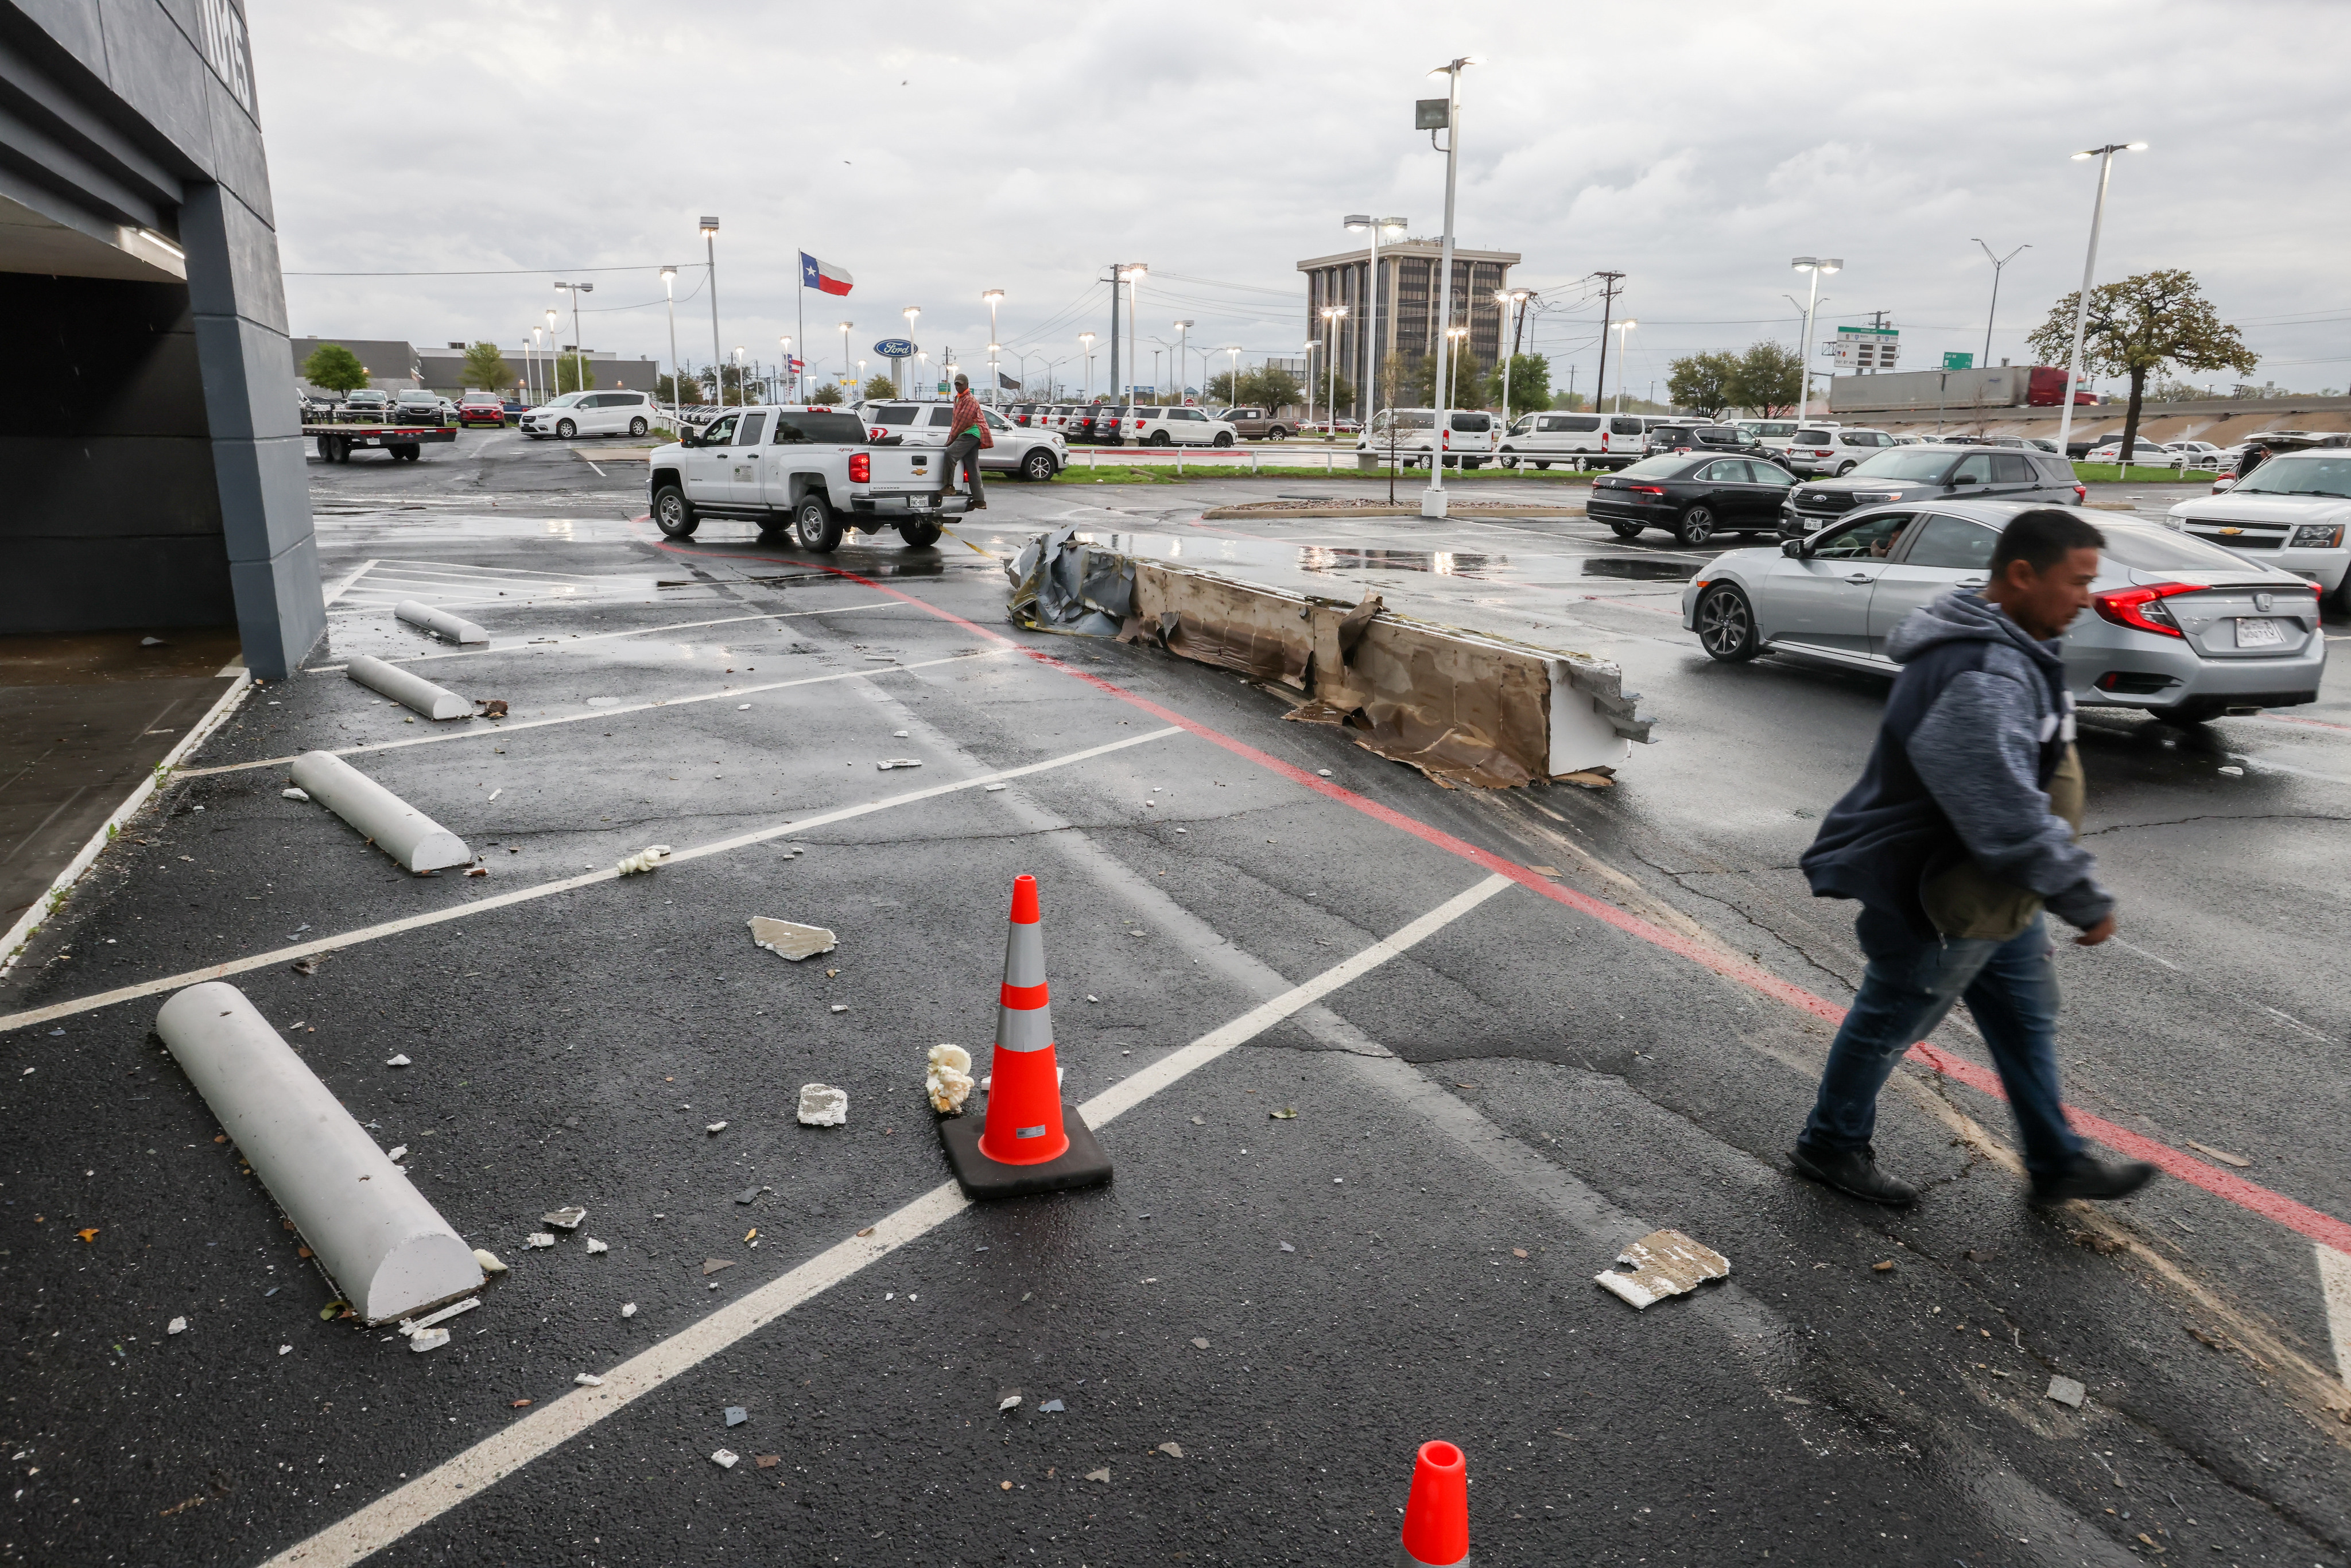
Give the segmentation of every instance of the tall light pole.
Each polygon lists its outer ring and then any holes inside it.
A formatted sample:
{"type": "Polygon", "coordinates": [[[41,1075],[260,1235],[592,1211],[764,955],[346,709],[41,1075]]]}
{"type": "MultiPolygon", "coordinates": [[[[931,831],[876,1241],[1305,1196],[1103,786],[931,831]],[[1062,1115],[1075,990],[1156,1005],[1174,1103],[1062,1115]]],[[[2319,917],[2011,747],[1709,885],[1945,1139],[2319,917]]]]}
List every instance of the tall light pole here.
{"type": "MultiPolygon", "coordinates": [[[[981,297],[989,310],[990,323],[988,348],[991,378],[988,392],[989,402],[995,401],[1000,389],[1000,340],[998,312],[999,304],[1006,292],[999,288],[984,289],[981,297]]],[[[1024,363],[1024,383],[1026,375],[1024,363]]]]}
{"type": "Polygon", "coordinates": [[[1980,246],[1996,269],[1988,317],[1984,348],[1978,368],[1989,368],[1990,364],[1993,329],[2001,277],[2006,265],[2025,248],[2032,248],[2030,244],[2022,245],[2004,257],[1997,256],[1980,237],[1972,241],[1980,246]]]}
{"type": "Polygon", "coordinates": [[[1433,433],[1431,484],[1423,496],[1422,516],[1440,519],[1447,515],[1443,482],[1443,449],[1449,437],[1451,386],[1450,304],[1454,265],[1460,73],[1468,66],[1477,62],[1470,57],[1461,57],[1427,73],[1432,78],[1442,75],[1448,82],[1442,126],[1431,126],[1433,142],[1435,129],[1446,129],[1446,189],[1443,228],[1439,319],[1449,330],[1440,340],[1441,358],[1433,383],[1437,391],[1437,428],[1433,433]]]}
{"type": "Polygon", "coordinates": [[[1196,323],[1190,319],[1178,319],[1172,322],[1179,333],[1177,350],[1176,391],[1179,403],[1187,402],[1185,382],[1187,370],[1188,329],[1196,323]]]}
{"type": "Polygon", "coordinates": [[[593,283],[571,284],[558,282],[554,287],[569,292],[574,318],[574,345],[575,372],[579,386],[573,390],[584,392],[587,374],[583,335],[580,330],[579,297],[581,293],[593,291],[593,283]]]}
{"type": "Polygon", "coordinates": [[[681,398],[682,371],[677,361],[676,330],[674,309],[674,282],[678,269],[674,267],[663,267],[659,272],[664,286],[667,307],[673,382],[673,421],[682,426],[681,398]]]}
{"type": "Polygon", "coordinates": [[[1368,234],[1368,279],[1364,298],[1365,309],[1359,330],[1364,350],[1358,355],[1359,406],[1363,408],[1366,425],[1372,413],[1377,413],[1377,368],[1384,346],[1378,329],[1381,292],[1378,250],[1382,232],[1393,236],[1402,235],[1409,225],[1404,217],[1395,216],[1375,220],[1367,214],[1350,214],[1342,221],[1349,233],[1368,234]],[[1371,389],[1367,401],[1362,389],[1371,389]]]}
{"type": "MultiPolygon", "coordinates": [[[[1834,274],[1842,269],[1842,258],[1809,256],[1792,257],[1792,268],[1808,274],[1810,280],[1800,357],[1800,395],[1795,417],[1799,423],[1806,418],[1808,405],[1814,324],[1818,300],[1817,288],[1819,277],[1825,274],[1834,274]]],[[[1620,405],[1623,372],[1620,365],[1620,405]]]]}
{"type": "Polygon", "coordinates": [[[536,350],[538,343],[541,330],[538,327],[533,326],[530,341],[527,346],[527,382],[535,404],[546,401],[539,393],[538,379],[540,373],[536,363],[536,350]]]}
{"type": "Polygon", "coordinates": [[[1613,413],[1622,413],[1623,384],[1626,361],[1625,357],[1627,336],[1638,324],[1636,319],[1628,319],[1613,324],[1619,334],[1619,377],[1613,413]]]}
{"type": "MultiPolygon", "coordinates": [[[[902,315],[905,321],[908,339],[912,340],[922,308],[911,305],[903,308],[902,315]]],[[[893,374],[898,371],[898,367],[907,362],[904,355],[893,365],[893,374]]],[[[912,396],[914,388],[906,385],[903,390],[906,395],[912,396]]]]}
{"type": "Polygon", "coordinates": [[[1221,350],[1231,357],[1228,392],[1227,406],[1231,407],[1239,405],[1238,361],[1242,349],[1237,345],[1230,345],[1221,350]]]}
{"type": "Polygon", "coordinates": [[[1311,429],[1314,423],[1313,415],[1314,402],[1312,392],[1312,382],[1313,375],[1311,364],[1312,357],[1319,345],[1316,340],[1309,340],[1304,344],[1307,366],[1306,388],[1309,399],[1307,413],[1306,426],[1311,429]]]}
{"type": "MultiPolygon", "coordinates": [[[[716,284],[715,236],[719,227],[719,218],[715,215],[703,215],[700,220],[700,234],[705,240],[708,287],[710,290],[714,356],[714,375],[719,374],[725,352],[721,343],[717,294],[716,284]]],[[[723,376],[720,385],[716,389],[719,404],[724,407],[723,376]]]]}
{"type": "Polygon", "coordinates": [[[1349,313],[1346,306],[1325,306],[1321,312],[1324,319],[1324,354],[1326,364],[1326,405],[1328,417],[1332,427],[1331,434],[1335,437],[1336,408],[1335,401],[1336,337],[1338,323],[1349,313]]]}
{"type": "Polygon", "coordinates": [[[1092,398],[1092,381],[1093,363],[1093,346],[1097,335],[1090,331],[1078,334],[1079,340],[1082,347],[1085,383],[1084,400],[1090,403],[1092,398]]]}
{"type": "Polygon", "coordinates": [[[2060,457],[2070,461],[2069,443],[2074,407],[2105,198],[2115,152],[2145,150],[2147,142],[2134,142],[2083,151],[2072,155],[2075,162],[2098,157],[2102,160],[2083,280],[2078,295],[2076,318],[2069,357],[2058,445],[2060,457]]]}
{"type": "Polygon", "coordinates": [[[1136,325],[1137,298],[1139,294],[1139,285],[1147,276],[1147,266],[1144,264],[1131,264],[1123,270],[1128,287],[1127,294],[1128,318],[1127,345],[1130,375],[1136,369],[1139,357],[1139,342],[1136,325]]]}
{"type": "MultiPolygon", "coordinates": [[[[844,372],[849,370],[851,363],[850,334],[854,326],[854,322],[843,321],[837,325],[841,334],[843,354],[844,372]]],[[[862,363],[859,367],[862,381],[862,363]]]]}

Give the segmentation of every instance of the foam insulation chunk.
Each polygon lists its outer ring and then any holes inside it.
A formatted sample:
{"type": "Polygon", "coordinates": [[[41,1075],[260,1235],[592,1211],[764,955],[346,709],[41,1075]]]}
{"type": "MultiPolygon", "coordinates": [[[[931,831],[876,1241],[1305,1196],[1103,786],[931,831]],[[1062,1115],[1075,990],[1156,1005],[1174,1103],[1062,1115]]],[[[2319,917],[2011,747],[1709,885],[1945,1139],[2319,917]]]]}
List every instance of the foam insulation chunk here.
{"type": "Polygon", "coordinates": [[[846,1124],[849,1096],[844,1089],[820,1083],[808,1083],[801,1086],[797,1113],[800,1124],[815,1126],[837,1126],[846,1124]]]}
{"type": "Polygon", "coordinates": [[[1731,1269],[1728,1259],[1677,1230],[1658,1229],[1631,1243],[1615,1260],[1632,1271],[1605,1270],[1595,1276],[1596,1282],[1638,1310],[1667,1297],[1688,1292],[1704,1281],[1727,1277],[1731,1269]]]}
{"type": "Polygon", "coordinates": [[[794,962],[836,950],[836,935],[831,929],[759,915],[747,922],[755,945],[794,962]]]}
{"type": "Polygon", "coordinates": [[[652,872],[673,852],[670,845],[652,845],[642,851],[623,857],[617,863],[617,869],[622,876],[652,872]]]}
{"type": "Polygon", "coordinates": [[[928,1054],[925,1092],[935,1110],[944,1113],[958,1115],[976,1083],[970,1072],[971,1060],[968,1051],[947,1042],[933,1046],[928,1054]]]}

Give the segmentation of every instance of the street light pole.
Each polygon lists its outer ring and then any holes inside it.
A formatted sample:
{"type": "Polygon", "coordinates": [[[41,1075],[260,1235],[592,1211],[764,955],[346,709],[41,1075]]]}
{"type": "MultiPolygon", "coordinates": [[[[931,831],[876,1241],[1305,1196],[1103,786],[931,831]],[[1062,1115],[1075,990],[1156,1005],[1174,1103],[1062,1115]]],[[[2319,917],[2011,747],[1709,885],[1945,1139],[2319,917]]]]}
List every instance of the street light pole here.
{"type": "Polygon", "coordinates": [[[838,324],[841,335],[843,352],[844,371],[847,372],[851,367],[850,332],[853,329],[854,322],[843,321],[838,324]]]}
{"type": "MultiPolygon", "coordinates": [[[[998,304],[1004,297],[1004,290],[998,288],[983,290],[982,298],[988,308],[990,317],[989,352],[991,379],[988,390],[988,401],[995,402],[1000,392],[1000,337],[998,329],[998,304]]],[[[1026,376],[1024,361],[1024,383],[1026,376]]]]}
{"type": "Polygon", "coordinates": [[[1242,350],[1240,346],[1227,346],[1224,350],[1231,356],[1228,382],[1227,407],[1233,407],[1240,404],[1238,382],[1238,360],[1242,350]]]}
{"type": "Polygon", "coordinates": [[[1185,382],[1187,369],[1188,340],[1188,329],[1196,323],[1190,319],[1177,319],[1173,324],[1178,330],[1176,384],[1177,401],[1180,404],[1186,401],[1185,382]]]}
{"type": "Polygon", "coordinates": [[[1139,368],[1139,340],[1136,323],[1139,284],[1148,275],[1145,264],[1133,264],[1126,268],[1128,319],[1127,343],[1130,374],[1139,368]]]}
{"type": "Polygon", "coordinates": [[[1313,354],[1318,346],[1315,340],[1310,340],[1304,344],[1307,364],[1306,388],[1309,399],[1306,424],[1311,430],[1314,423],[1313,417],[1312,376],[1311,361],[1313,354]]]}
{"type": "Polygon", "coordinates": [[[1619,335],[1619,374],[1613,413],[1622,413],[1623,382],[1625,366],[1625,356],[1629,331],[1638,326],[1637,319],[1627,319],[1614,324],[1619,335]]]}
{"type": "Polygon", "coordinates": [[[2078,296],[2076,317],[2068,363],[2058,447],[2060,456],[2070,462],[2070,433],[2105,203],[2115,152],[2145,150],[2145,141],[2124,144],[2111,144],[2073,154],[2074,162],[2098,156],[2102,160],[2083,279],[2078,296]]]}
{"type": "Polygon", "coordinates": [[[1082,347],[1085,382],[1085,401],[1091,402],[1092,398],[1092,381],[1093,360],[1093,345],[1096,340],[1096,334],[1089,331],[1078,335],[1082,347]]]}
{"type": "Polygon", "coordinates": [[[2032,248],[2030,244],[2021,245],[2006,257],[1996,256],[1980,237],[1974,240],[1995,267],[1995,277],[1988,315],[1983,353],[1979,365],[1980,369],[1990,368],[1991,343],[2001,280],[2005,266],[2025,248],[2032,248]]]}
{"type": "Polygon", "coordinates": [[[1449,439],[1452,357],[1450,306],[1454,266],[1460,72],[1475,60],[1462,56],[1428,73],[1430,77],[1444,76],[1447,80],[1446,176],[1439,320],[1447,330],[1438,338],[1440,361],[1433,380],[1437,404],[1437,429],[1432,432],[1432,481],[1423,497],[1422,516],[1439,519],[1448,515],[1444,489],[1444,449],[1449,439]]]}
{"type": "Polygon", "coordinates": [[[1796,418],[1801,423],[1807,416],[1813,333],[1818,299],[1817,290],[1818,279],[1823,274],[1834,274],[1842,269],[1841,258],[1809,256],[1792,257],[1792,268],[1810,274],[1810,284],[1800,356],[1800,390],[1796,418]]]}
{"type": "Polygon", "coordinates": [[[681,394],[682,373],[677,361],[676,333],[674,308],[674,285],[677,270],[674,267],[663,267],[659,272],[664,286],[667,307],[673,382],[673,423],[682,428],[681,394]]]}
{"type": "Polygon", "coordinates": [[[1324,338],[1324,353],[1326,363],[1326,412],[1332,427],[1331,435],[1336,436],[1335,391],[1336,336],[1338,324],[1348,313],[1348,308],[1343,306],[1327,306],[1322,311],[1325,322],[1324,338]]]}
{"type": "Polygon", "coordinates": [[[700,233],[705,240],[708,287],[710,290],[714,353],[714,375],[720,375],[720,384],[715,389],[718,404],[724,407],[723,364],[725,354],[721,341],[715,263],[715,236],[719,227],[719,218],[715,215],[703,215],[700,220],[700,233]]]}
{"type": "MultiPolygon", "coordinates": [[[[907,325],[907,333],[910,343],[921,311],[921,307],[909,305],[901,311],[907,325]]],[[[897,375],[899,367],[907,363],[906,356],[901,356],[893,364],[893,373],[903,383],[906,377],[897,375]]],[[[902,392],[911,397],[914,388],[902,384],[902,392]]]]}

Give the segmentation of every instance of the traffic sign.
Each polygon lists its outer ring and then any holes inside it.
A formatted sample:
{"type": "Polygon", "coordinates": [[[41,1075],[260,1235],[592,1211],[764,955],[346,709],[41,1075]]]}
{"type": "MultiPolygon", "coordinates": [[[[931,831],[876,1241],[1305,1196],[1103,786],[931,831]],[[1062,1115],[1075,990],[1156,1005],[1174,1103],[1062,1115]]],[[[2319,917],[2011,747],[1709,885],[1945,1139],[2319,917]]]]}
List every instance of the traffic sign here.
{"type": "Polygon", "coordinates": [[[1965,370],[1973,368],[1973,353],[1969,351],[1947,351],[1943,353],[1941,368],[1945,371],[1965,370]]]}
{"type": "Polygon", "coordinates": [[[1892,370],[1898,355],[1899,329],[1874,327],[1838,327],[1836,330],[1834,356],[1837,367],[1868,371],[1892,370]]]}
{"type": "Polygon", "coordinates": [[[889,339],[877,341],[873,346],[874,352],[885,358],[899,359],[913,357],[916,350],[913,341],[901,339],[889,339]]]}

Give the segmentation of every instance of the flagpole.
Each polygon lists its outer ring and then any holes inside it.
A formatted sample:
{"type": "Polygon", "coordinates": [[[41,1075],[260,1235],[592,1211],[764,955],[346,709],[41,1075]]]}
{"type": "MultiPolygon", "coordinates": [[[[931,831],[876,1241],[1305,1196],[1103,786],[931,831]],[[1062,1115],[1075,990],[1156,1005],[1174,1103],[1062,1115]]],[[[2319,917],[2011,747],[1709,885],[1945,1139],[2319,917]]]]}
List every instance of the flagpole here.
{"type": "MultiPolygon", "coordinates": [[[[794,342],[800,347],[804,356],[807,340],[805,324],[805,297],[807,286],[807,253],[801,251],[800,286],[797,292],[799,330],[794,342]]],[[[801,401],[799,372],[794,370],[792,381],[794,402],[801,401]]]]}

